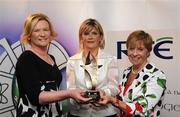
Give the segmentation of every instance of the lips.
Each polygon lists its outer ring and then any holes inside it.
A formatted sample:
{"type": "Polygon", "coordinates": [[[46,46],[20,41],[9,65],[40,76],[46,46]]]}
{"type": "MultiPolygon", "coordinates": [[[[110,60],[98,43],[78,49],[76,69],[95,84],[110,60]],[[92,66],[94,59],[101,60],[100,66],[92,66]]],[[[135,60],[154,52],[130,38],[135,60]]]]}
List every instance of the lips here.
{"type": "Polygon", "coordinates": [[[88,44],[94,44],[96,42],[94,41],[87,41],[88,44]]]}
{"type": "Polygon", "coordinates": [[[95,43],[93,42],[86,42],[89,43],[95,43]]]}
{"type": "Polygon", "coordinates": [[[138,57],[130,57],[130,59],[131,61],[136,62],[140,60],[140,58],[138,57]]]}
{"type": "Polygon", "coordinates": [[[47,41],[48,39],[49,38],[45,38],[41,39],[38,40],[42,41],[47,41]]]}

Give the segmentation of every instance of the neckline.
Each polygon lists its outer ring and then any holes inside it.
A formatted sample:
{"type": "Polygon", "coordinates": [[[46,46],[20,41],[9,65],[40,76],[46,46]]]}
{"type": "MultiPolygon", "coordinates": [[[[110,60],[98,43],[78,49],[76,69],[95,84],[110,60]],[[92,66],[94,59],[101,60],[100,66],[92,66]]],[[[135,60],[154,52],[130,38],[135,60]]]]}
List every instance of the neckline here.
{"type": "Polygon", "coordinates": [[[133,70],[133,65],[131,69],[132,74],[137,75],[142,69],[142,68],[136,72],[133,70]]]}
{"type": "Polygon", "coordinates": [[[134,68],[132,65],[131,69],[131,73],[135,75],[136,75],[141,71],[143,71],[141,70],[145,68],[144,67],[148,64],[148,60],[146,63],[139,68],[139,71],[138,69],[136,73],[133,68],[134,68]]]}
{"type": "Polygon", "coordinates": [[[55,64],[53,60],[49,54],[48,53],[49,56],[52,60],[52,64],[47,62],[46,60],[39,56],[38,55],[38,54],[31,50],[31,49],[27,51],[31,52],[33,55],[34,55],[39,59],[45,63],[51,66],[54,66],[55,64]]]}

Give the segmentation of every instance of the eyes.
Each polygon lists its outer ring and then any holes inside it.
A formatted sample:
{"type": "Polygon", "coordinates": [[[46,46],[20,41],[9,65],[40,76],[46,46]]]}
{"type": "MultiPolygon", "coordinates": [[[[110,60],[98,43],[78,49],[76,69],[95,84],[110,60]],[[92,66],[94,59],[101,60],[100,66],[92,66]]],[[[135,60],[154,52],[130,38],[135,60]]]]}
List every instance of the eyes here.
{"type": "Polygon", "coordinates": [[[131,47],[127,49],[130,51],[135,51],[133,50],[140,51],[141,52],[146,50],[146,48],[142,47],[131,47]]]}
{"type": "Polygon", "coordinates": [[[96,36],[100,33],[94,31],[90,32],[85,32],[82,34],[86,36],[91,34],[92,35],[96,36]]]}
{"type": "Polygon", "coordinates": [[[49,32],[51,30],[49,28],[46,28],[42,29],[34,29],[33,32],[38,32],[42,31],[49,32]]]}

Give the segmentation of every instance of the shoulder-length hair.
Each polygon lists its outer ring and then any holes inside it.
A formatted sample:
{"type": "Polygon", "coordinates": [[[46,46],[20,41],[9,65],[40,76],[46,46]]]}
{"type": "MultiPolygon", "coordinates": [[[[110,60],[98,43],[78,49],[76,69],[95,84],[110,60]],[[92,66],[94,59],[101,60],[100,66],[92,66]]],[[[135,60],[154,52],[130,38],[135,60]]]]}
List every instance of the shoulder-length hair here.
{"type": "Polygon", "coordinates": [[[30,40],[29,38],[31,35],[34,29],[34,28],[39,21],[44,20],[48,22],[52,38],[53,40],[57,35],[57,33],[55,32],[51,22],[50,21],[48,17],[49,16],[44,15],[46,14],[38,13],[34,13],[36,14],[32,14],[27,17],[24,24],[24,29],[21,35],[21,39],[20,39],[22,44],[24,44],[24,45],[28,43],[29,44],[30,44],[30,40]]]}
{"type": "Polygon", "coordinates": [[[79,29],[79,38],[80,50],[83,49],[82,36],[83,33],[85,32],[89,32],[95,28],[99,33],[101,37],[101,41],[99,45],[100,48],[103,49],[104,49],[105,43],[104,37],[104,33],[103,29],[101,25],[97,20],[89,18],[90,19],[87,19],[83,22],[82,23],[79,29]]]}

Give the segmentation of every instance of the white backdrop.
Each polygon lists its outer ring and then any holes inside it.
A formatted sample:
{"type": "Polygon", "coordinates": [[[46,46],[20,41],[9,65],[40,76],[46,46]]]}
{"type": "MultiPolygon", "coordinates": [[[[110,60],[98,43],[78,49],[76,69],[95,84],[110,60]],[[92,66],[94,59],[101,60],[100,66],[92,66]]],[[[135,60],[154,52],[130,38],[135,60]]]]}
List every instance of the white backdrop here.
{"type": "MultiPolygon", "coordinates": [[[[22,50],[19,50],[20,47],[19,42],[20,33],[22,32],[23,23],[27,15],[36,12],[41,12],[47,14],[52,21],[59,35],[56,40],[59,44],[55,43],[59,47],[51,51],[56,57],[59,64],[66,61],[67,57],[73,55],[78,49],[78,32],[80,23],[87,18],[96,18],[102,25],[105,32],[106,42],[106,46],[105,50],[114,55],[117,56],[117,42],[125,41],[129,33],[138,29],[142,29],[152,34],[155,42],[154,47],[160,42],[156,39],[163,38],[162,42],[165,42],[158,48],[165,48],[170,50],[158,52],[164,56],[171,56],[171,59],[163,59],[152,52],[150,59],[152,61],[160,68],[164,71],[167,76],[167,90],[164,104],[162,110],[162,117],[177,117],[180,113],[180,88],[178,76],[180,76],[179,70],[180,68],[180,55],[178,51],[180,42],[178,38],[180,38],[180,0],[42,0],[30,0],[26,1],[16,0],[0,0],[0,71],[0,113],[0,117],[13,117],[14,109],[12,98],[12,82],[15,65],[17,59],[22,50]],[[66,53],[65,59],[60,60],[61,55],[56,54],[58,49],[62,49],[64,53],[66,53]]],[[[121,71],[128,66],[127,56],[120,51],[121,58],[119,58],[119,67],[121,71]]],[[[122,45],[122,49],[125,50],[125,45],[122,45]]]]}

